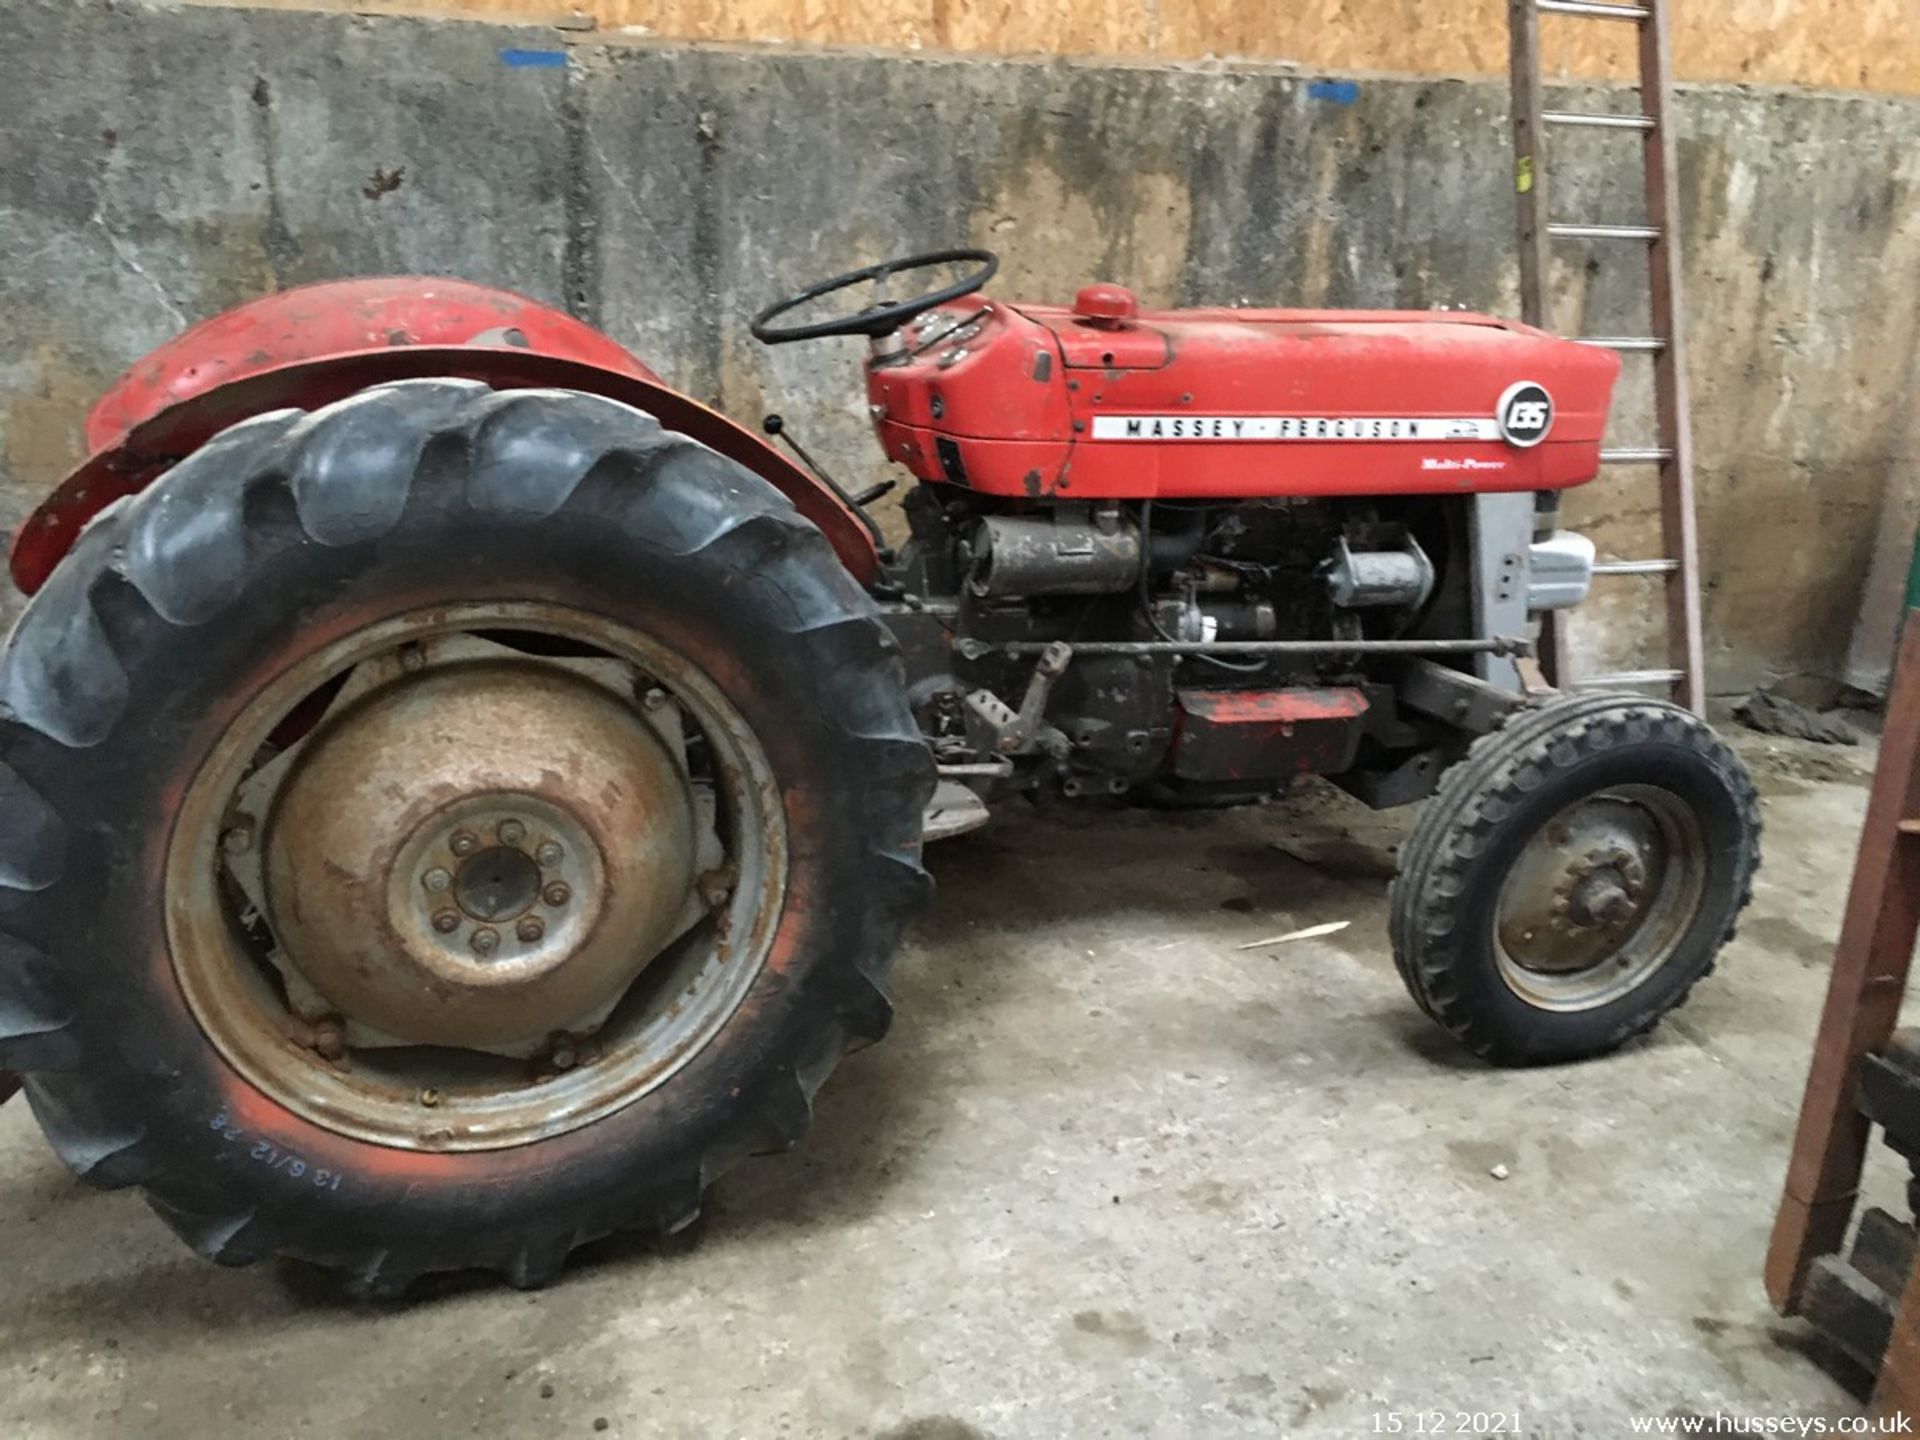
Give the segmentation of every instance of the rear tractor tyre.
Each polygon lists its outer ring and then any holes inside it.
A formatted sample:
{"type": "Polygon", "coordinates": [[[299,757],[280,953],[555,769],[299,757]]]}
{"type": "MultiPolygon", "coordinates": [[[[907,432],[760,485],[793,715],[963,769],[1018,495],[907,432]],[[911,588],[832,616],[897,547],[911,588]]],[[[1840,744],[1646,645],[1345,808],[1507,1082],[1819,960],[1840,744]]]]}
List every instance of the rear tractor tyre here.
{"type": "Polygon", "coordinates": [[[1673,704],[1617,695],[1574,697],[1523,714],[1477,743],[1447,774],[1410,835],[1390,894],[1392,942],[1401,977],[1422,1009],[1474,1053],[1501,1065],[1563,1062],[1603,1055],[1649,1030],[1708,974],[1748,900],[1759,855],[1760,822],[1754,786],[1738,758],[1700,719],[1673,704]]]}
{"type": "Polygon", "coordinates": [[[575,1246],[620,1228],[669,1233],[695,1218],[703,1188],[742,1155],[787,1147],[807,1126],[813,1094],[847,1047],[887,1030],[885,971],[905,924],[931,891],[918,852],[934,766],[911,716],[896,645],[823,536],[761,479],[633,409],[595,396],[432,380],[376,387],[314,412],[280,411],[235,425],[92,526],[21,618],[0,659],[0,1070],[17,1070],[48,1140],[74,1170],[98,1186],[143,1185],[155,1209],[203,1256],[234,1265],[281,1253],[341,1269],[360,1293],[395,1294],[424,1272],[486,1267],[523,1286],[551,1280],[575,1246]]]}

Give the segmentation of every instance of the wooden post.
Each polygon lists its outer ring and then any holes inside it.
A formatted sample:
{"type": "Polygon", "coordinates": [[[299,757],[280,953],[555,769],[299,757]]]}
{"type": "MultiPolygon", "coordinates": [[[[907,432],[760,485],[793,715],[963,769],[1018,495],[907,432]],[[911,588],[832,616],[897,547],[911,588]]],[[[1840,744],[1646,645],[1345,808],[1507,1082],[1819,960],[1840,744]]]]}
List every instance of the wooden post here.
{"type": "Polygon", "coordinates": [[[1509,0],[1510,61],[1520,277],[1519,294],[1524,322],[1544,329],[1550,326],[1548,297],[1551,280],[1544,144],[1544,90],[1540,69],[1540,16],[1533,0],[1509,0]]]}
{"type": "Polygon", "coordinates": [[[1903,627],[1887,709],[1878,762],[1785,1183],[1766,1262],[1765,1278],[1769,1297],[1784,1313],[1796,1312],[1808,1270],[1817,1257],[1840,1250],[1854,1208],[1870,1127],[1855,1102],[1854,1089],[1860,1057],[1884,1047],[1896,1024],[1920,922],[1920,833],[1909,827],[1920,813],[1920,624],[1903,627]]]}
{"type": "Polygon", "coordinates": [[[1904,1287],[1886,1351],[1882,1360],[1872,1398],[1872,1412],[1878,1416],[1920,1416],[1920,1266],[1916,1268],[1904,1287]]]}

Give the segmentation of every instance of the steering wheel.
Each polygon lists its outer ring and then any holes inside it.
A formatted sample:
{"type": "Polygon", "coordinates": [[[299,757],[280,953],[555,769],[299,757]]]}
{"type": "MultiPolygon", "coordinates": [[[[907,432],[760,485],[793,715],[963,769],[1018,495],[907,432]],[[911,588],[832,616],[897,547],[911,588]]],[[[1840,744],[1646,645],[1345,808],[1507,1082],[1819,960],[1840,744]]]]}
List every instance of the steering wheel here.
{"type": "Polygon", "coordinates": [[[876,339],[890,334],[921,314],[982,289],[998,271],[999,259],[993,252],[982,249],[950,249],[895,259],[822,281],[766,308],[753,318],[749,329],[756,339],[770,346],[836,336],[860,336],[876,339]],[[812,324],[777,327],[770,322],[805,305],[864,282],[875,284],[875,303],[854,315],[812,324]],[[885,301],[885,281],[899,274],[937,266],[972,263],[979,268],[942,290],[901,301],[885,301]]]}

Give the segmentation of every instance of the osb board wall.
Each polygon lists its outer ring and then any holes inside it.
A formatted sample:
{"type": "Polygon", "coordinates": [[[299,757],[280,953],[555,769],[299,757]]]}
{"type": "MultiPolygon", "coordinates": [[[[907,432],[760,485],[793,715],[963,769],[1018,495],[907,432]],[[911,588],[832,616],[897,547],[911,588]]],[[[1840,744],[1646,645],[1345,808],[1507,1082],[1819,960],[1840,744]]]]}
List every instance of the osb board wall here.
{"type": "MultiPolygon", "coordinates": [[[[604,28],[635,27],[659,38],[1186,60],[1220,58],[1289,61],[1313,68],[1453,75],[1496,73],[1506,65],[1505,0],[364,0],[308,0],[316,8],[453,11],[479,15],[584,14],[604,28]]],[[[1920,0],[1673,0],[1675,58],[1681,78],[1920,95],[1920,0]]],[[[1630,74],[1632,26],[1554,16],[1545,19],[1548,64],[1561,73],[1594,78],[1630,74]]]]}

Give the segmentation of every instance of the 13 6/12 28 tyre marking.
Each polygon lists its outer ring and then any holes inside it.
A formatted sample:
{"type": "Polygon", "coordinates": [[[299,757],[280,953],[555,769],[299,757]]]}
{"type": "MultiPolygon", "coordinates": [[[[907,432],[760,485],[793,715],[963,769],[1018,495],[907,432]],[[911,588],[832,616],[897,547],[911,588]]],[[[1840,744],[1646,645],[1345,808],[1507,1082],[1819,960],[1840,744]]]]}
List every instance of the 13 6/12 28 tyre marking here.
{"type": "Polygon", "coordinates": [[[254,1140],[249,1144],[246,1132],[232,1123],[229,1116],[222,1110],[210,1122],[210,1127],[229,1143],[243,1147],[248,1158],[273,1170],[280,1171],[297,1180],[307,1180],[316,1188],[331,1191],[339,1191],[343,1177],[339,1172],[312,1166],[302,1157],[279,1148],[265,1140],[254,1140]]]}

